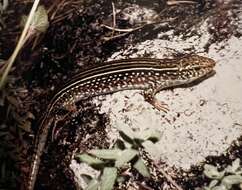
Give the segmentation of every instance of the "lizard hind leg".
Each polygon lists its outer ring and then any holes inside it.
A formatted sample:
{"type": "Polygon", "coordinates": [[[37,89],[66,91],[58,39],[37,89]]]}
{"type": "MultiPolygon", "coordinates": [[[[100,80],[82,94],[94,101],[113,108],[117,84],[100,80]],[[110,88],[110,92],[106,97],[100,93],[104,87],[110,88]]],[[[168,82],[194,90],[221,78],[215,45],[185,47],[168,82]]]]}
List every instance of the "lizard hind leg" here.
{"type": "Polygon", "coordinates": [[[56,129],[58,128],[57,126],[59,122],[64,122],[68,120],[68,119],[73,117],[73,113],[75,116],[77,109],[75,105],[76,104],[70,104],[72,105],[64,106],[60,107],[56,112],[54,122],[53,120],[53,125],[51,134],[51,138],[52,142],[56,139],[58,135],[62,128],[61,126],[60,129],[56,129]]]}
{"type": "Polygon", "coordinates": [[[52,126],[53,126],[51,132],[51,138],[52,142],[57,139],[58,136],[65,125],[67,123],[72,119],[78,116],[80,112],[81,113],[85,113],[86,108],[90,107],[89,103],[89,99],[84,101],[83,100],[77,101],[72,103],[57,107],[55,111],[55,117],[52,126]]]}

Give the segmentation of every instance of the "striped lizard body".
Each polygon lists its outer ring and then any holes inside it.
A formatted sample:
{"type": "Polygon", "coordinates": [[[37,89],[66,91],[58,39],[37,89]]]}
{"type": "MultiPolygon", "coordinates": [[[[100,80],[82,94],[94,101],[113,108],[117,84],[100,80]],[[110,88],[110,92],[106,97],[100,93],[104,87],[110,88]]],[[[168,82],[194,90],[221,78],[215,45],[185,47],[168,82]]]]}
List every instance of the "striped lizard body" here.
{"type": "Polygon", "coordinates": [[[42,154],[47,140],[51,125],[58,116],[58,110],[63,109],[68,110],[69,107],[82,100],[92,97],[113,93],[118,91],[139,89],[144,91],[150,102],[152,102],[156,93],[164,89],[178,87],[191,84],[196,81],[202,80],[214,73],[215,62],[212,59],[196,55],[189,55],[180,58],[172,59],[161,59],[141,58],[121,60],[108,62],[104,65],[82,72],[76,76],[59,91],[56,94],[51,101],[43,118],[40,124],[38,134],[36,135],[35,152],[33,156],[33,160],[31,164],[29,177],[27,187],[28,190],[33,190],[37,176],[42,154]]]}

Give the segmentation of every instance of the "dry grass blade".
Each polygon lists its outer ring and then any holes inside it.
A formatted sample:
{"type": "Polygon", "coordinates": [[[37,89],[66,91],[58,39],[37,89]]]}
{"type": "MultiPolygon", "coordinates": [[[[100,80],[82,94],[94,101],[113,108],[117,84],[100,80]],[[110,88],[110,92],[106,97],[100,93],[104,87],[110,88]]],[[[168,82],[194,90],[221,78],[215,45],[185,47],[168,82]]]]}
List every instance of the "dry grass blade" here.
{"type": "Polygon", "coordinates": [[[22,33],[19,40],[18,41],[17,45],[13,53],[10,58],[9,58],[5,64],[6,64],[6,66],[1,74],[0,83],[0,90],[2,90],[6,82],[7,77],[14,62],[17,56],[23,45],[25,40],[30,26],[36,10],[38,6],[39,2],[39,0],[35,0],[29,15],[22,33]]]}
{"type": "Polygon", "coordinates": [[[179,1],[175,0],[169,0],[171,1],[167,1],[167,5],[172,6],[173,5],[186,4],[195,4],[198,2],[194,1],[187,1],[177,0],[179,1]]]}

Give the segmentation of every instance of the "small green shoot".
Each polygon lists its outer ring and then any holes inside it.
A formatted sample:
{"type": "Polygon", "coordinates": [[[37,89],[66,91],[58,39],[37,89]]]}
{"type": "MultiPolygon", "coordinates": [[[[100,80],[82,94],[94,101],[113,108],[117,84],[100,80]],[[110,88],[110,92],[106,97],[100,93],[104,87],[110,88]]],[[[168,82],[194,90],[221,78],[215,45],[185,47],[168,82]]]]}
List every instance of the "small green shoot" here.
{"type": "Polygon", "coordinates": [[[144,162],[140,157],[134,165],[134,168],[145,177],[149,178],[150,176],[150,174],[144,162]]]}
{"type": "Polygon", "coordinates": [[[93,155],[99,158],[105,159],[108,160],[115,160],[120,157],[122,151],[118,149],[94,149],[89,151],[88,152],[88,153],[93,155]]]}
{"type": "Polygon", "coordinates": [[[117,176],[117,168],[113,167],[105,167],[103,171],[103,173],[101,177],[101,188],[99,189],[104,190],[112,190],[116,180],[117,176]]]}
{"type": "Polygon", "coordinates": [[[115,163],[115,167],[119,168],[121,167],[132,160],[133,158],[134,160],[134,157],[138,155],[138,151],[133,149],[126,149],[124,150],[123,150],[119,158],[116,159],[115,163]]]}
{"type": "Polygon", "coordinates": [[[87,163],[87,164],[92,166],[95,165],[103,164],[104,162],[101,160],[97,158],[95,158],[89,155],[84,153],[85,154],[81,154],[76,157],[79,158],[80,161],[83,162],[87,163]]]}
{"type": "Polygon", "coordinates": [[[229,190],[233,188],[233,186],[241,186],[242,182],[242,169],[240,165],[240,160],[239,158],[232,162],[232,165],[227,166],[224,170],[220,171],[218,171],[217,167],[207,164],[204,165],[204,175],[211,179],[213,179],[212,180],[207,187],[204,187],[205,190],[229,190]]]}
{"type": "MultiPolygon", "coordinates": [[[[98,189],[105,190],[109,190],[113,189],[115,182],[121,183],[125,180],[122,176],[118,176],[118,170],[125,168],[133,168],[144,177],[149,178],[150,174],[148,169],[143,160],[140,156],[139,151],[140,148],[146,148],[142,145],[148,142],[152,145],[159,140],[159,134],[155,131],[135,132],[131,129],[127,127],[118,128],[120,136],[117,140],[112,149],[95,149],[87,151],[87,153],[80,154],[76,157],[82,162],[84,162],[91,166],[95,169],[100,169],[102,174],[98,179],[94,179],[90,180],[86,189],[84,190],[94,190],[98,189]],[[98,164],[100,166],[102,166],[98,168],[94,166],[98,164]]],[[[152,149],[152,146],[149,147],[152,149]]]]}
{"type": "MultiPolygon", "coordinates": [[[[49,25],[47,12],[45,8],[43,7],[45,6],[39,6],[37,10],[34,15],[33,19],[30,26],[30,29],[32,33],[36,31],[39,32],[44,33],[47,29],[49,25]]],[[[21,25],[23,26],[25,25],[28,18],[28,16],[24,15],[22,18],[21,25]]]]}
{"type": "Polygon", "coordinates": [[[93,179],[89,182],[89,183],[86,189],[84,190],[98,190],[99,185],[100,185],[98,181],[99,180],[93,179]]]}

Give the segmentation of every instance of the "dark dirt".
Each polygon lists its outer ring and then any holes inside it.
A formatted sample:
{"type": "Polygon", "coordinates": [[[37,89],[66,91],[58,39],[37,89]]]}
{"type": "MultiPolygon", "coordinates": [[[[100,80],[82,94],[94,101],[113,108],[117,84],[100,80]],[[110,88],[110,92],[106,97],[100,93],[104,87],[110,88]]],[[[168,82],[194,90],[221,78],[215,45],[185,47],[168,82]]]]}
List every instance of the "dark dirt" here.
{"type": "MultiPolygon", "coordinates": [[[[0,187],[7,189],[16,189],[16,185],[21,184],[20,174],[25,177],[28,171],[32,149],[33,137],[38,128],[37,121],[46,109],[47,105],[55,91],[59,88],[63,82],[71,78],[80,71],[99,64],[111,56],[113,52],[125,48],[130,44],[135,44],[142,41],[156,38],[158,33],[175,30],[174,35],[184,34],[184,38],[197,33],[189,34],[190,29],[208,17],[214,17],[209,30],[212,37],[207,48],[212,44],[227,39],[232,35],[241,36],[234,21],[237,19],[235,10],[242,6],[239,0],[226,3],[222,1],[199,0],[194,4],[180,4],[172,6],[168,6],[165,1],[155,0],[151,3],[147,0],[137,1],[133,0],[121,1],[114,1],[115,6],[121,10],[133,4],[152,8],[160,14],[154,21],[163,23],[152,24],[119,38],[110,39],[112,31],[101,26],[101,24],[112,26],[112,9],[111,2],[107,0],[95,1],[87,1],[83,4],[78,1],[70,1],[57,10],[57,5],[64,2],[57,0],[50,3],[46,1],[42,2],[49,11],[50,26],[46,34],[41,36],[39,43],[33,48],[33,41],[29,41],[18,58],[12,71],[8,86],[2,96],[2,106],[0,107],[1,121],[0,136],[2,136],[0,149],[1,153],[0,160],[11,173],[7,172],[6,176],[0,175],[0,187]],[[109,40],[105,40],[108,36],[109,40]]],[[[58,123],[57,128],[58,133],[53,141],[49,137],[48,148],[43,157],[38,178],[37,189],[75,189],[73,174],[68,167],[70,162],[72,153],[78,151],[83,151],[93,148],[106,148],[109,144],[105,141],[106,133],[104,129],[109,120],[105,115],[101,115],[91,102],[85,102],[81,111],[67,121],[58,123]],[[86,134],[91,135],[90,141],[84,142],[86,134]]],[[[30,1],[10,1],[9,11],[3,15],[3,20],[6,25],[0,36],[0,59],[7,59],[13,50],[21,30],[19,24],[21,15],[28,12],[31,6],[30,1]]],[[[177,169],[176,181],[185,189],[193,189],[209,183],[202,173],[203,166],[193,166],[190,172],[185,172],[177,169]]],[[[239,139],[237,145],[233,145],[226,154],[216,157],[207,157],[206,163],[218,165],[221,169],[238,157],[242,158],[242,139],[239,139]]],[[[122,11],[117,15],[117,28],[134,28],[140,26],[140,23],[131,23],[129,19],[123,18],[122,11]]],[[[161,176],[158,181],[145,181],[151,189],[161,189],[164,180],[161,176]]],[[[135,179],[143,180],[137,173],[133,172],[135,179]]],[[[171,36],[163,36],[168,41],[171,36]]],[[[113,35],[120,35],[116,31],[113,35]]],[[[173,55],[178,56],[179,52],[173,55]]]]}

